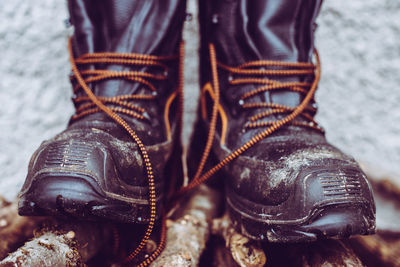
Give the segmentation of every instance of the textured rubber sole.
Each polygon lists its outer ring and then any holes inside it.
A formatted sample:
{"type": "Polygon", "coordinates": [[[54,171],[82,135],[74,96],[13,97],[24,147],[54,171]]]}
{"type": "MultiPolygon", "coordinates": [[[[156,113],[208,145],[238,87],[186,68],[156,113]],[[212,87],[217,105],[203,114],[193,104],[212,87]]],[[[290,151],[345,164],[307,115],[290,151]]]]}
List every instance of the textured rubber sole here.
{"type": "Polygon", "coordinates": [[[314,215],[309,218],[305,221],[297,224],[290,222],[284,222],[274,223],[264,220],[260,217],[256,217],[240,210],[235,206],[227,198],[227,207],[228,213],[232,221],[234,228],[239,232],[252,239],[257,240],[279,243],[292,243],[309,242],[331,238],[341,239],[350,237],[356,235],[367,235],[375,233],[375,217],[373,212],[361,205],[335,205],[322,207],[313,212],[314,215]]]}
{"type": "MultiPolygon", "coordinates": [[[[100,189],[95,187],[83,179],[59,176],[61,177],[49,177],[44,179],[40,179],[38,183],[32,184],[28,191],[20,196],[20,199],[18,204],[19,214],[25,216],[54,216],[66,218],[73,217],[77,219],[90,220],[108,220],[117,221],[123,223],[147,223],[149,218],[149,206],[146,200],[139,198],[137,200],[130,198],[129,202],[111,198],[106,196],[100,189]]],[[[157,199],[157,215],[162,209],[162,194],[157,199]]],[[[143,192],[147,192],[147,188],[143,188],[143,192]]]]}

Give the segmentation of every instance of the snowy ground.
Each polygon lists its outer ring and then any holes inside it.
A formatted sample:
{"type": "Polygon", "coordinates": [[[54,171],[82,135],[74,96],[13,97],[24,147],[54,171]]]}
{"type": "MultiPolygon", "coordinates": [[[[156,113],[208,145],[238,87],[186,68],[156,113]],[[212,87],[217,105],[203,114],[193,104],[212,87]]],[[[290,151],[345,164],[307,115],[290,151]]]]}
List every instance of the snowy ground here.
{"type": "MultiPolygon", "coordinates": [[[[400,75],[400,2],[396,0],[326,0],[319,18],[319,27],[317,33],[317,44],[322,58],[323,74],[317,97],[320,106],[318,119],[327,131],[327,136],[330,141],[359,160],[393,173],[400,173],[400,75]]],[[[67,61],[66,42],[68,33],[63,23],[67,16],[65,1],[43,0],[38,1],[2,0],[0,10],[0,130],[0,194],[10,199],[15,197],[25,178],[27,165],[31,155],[43,139],[49,138],[64,128],[73,111],[72,105],[69,100],[71,93],[67,78],[70,67],[67,61]]],[[[186,136],[188,136],[196,105],[194,100],[198,94],[197,60],[196,49],[198,40],[196,19],[186,24],[187,55],[186,90],[187,99],[185,116],[186,128],[186,136]]],[[[189,9],[193,12],[193,4],[190,0],[189,9]]]]}

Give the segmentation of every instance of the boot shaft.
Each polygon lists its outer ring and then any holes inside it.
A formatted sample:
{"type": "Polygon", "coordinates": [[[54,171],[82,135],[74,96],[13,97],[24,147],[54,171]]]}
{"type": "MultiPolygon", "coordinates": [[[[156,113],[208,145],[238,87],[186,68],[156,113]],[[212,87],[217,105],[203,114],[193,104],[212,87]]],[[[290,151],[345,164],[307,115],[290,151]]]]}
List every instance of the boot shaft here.
{"type": "Polygon", "coordinates": [[[202,39],[202,47],[207,49],[210,42],[215,44],[219,62],[232,66],[236,66],[251,61],[268,59],[272,60],[294,62],[310,62],[313,50],[315,20],[318,14],[322,0],[258,0],[254,1],[238,0],[230,0],[218,1],[206,0],[199,2],[202,39]]]}
{"type": "MultiPolygon", "coordinates": [[[[146,1],[114,0],[97,1],[69,0],[68,5],[71,23],[74,27],[74,33],[72,39],[73,56],[77,60],[85,60],[84,56],[98,56],[104,52],[114,56],[125,54],[132,57],[118,57],[111,63],[104,63],[104,60],[99,63],[82,64],[78,65],[80,72],[90,71],[107,73],[108,78],[93,80],[101,75],[97,74],[84,76],[91,91],[97,96],[107,100],[107,106],[119,110],[134,107],[120,114],[132,128],[136,130],[146,144],[152,144],[166,140],[174,133],[178,119],[175,115],[177,101],[172,101],[170,113],[167,104],[178,88],[179,74],[179,49],[186,12],[186,0],[150,0],[146,1]],[[128,99],[122,103],[111,102],[118,97],[128,99]],[[129,77],[122,78],[117,74],[130,72],[129,77]],[[171,120],[166,123],[164,113],[169,114],[171,120]],[[133,64],[126,64],[128,60],[137,62],[133,64]],[[128,115],[136,112],[136,118],[128,115]],[[124,58],[125,64],[118,60],[124,58]],[[133,59],[133,54],[139,55],[133,59]]],[[[98,122],[103,125],[111,120],[105,113],[97,112],[79,117],[78,113],[84,114],[88,109],[82,111],[90,102],[81,100],[87,95],[79,86],[76,77],[72,77],[72,84],[75,94],[73,99],[77,112],[71,119],[70,126],[77,127],[88,127],[98,122]]],[[[120,131],[119,127],[115,126],[116,128],[114,134],[120,131]]]]}
{"type": "Polygon", "coordinates": [[[69,0],[68,5],[71,23],[74,25],[74,48],[75,56],[78,57],[86,53],[103,52],[131,53],[148,54],[162,56],[167,56],[178,53],[178,45],[181,40],[182,24],[185,18],[186,0],[155,0],[139,1],[123,0],[119,1],[111,0],[97,1],[69,0]]]}
{"type": "MultiPolygon", "coordinates": [[[[186,6],[186,0],[160,0],[138,1],[125,0],[119,1],[112,0],[98,1],[69,0],[68,5],[71,23],[74,27],[73,44],[74,56],[77,58],[87,53],[105,52],[126,53],[132,53],[161,56],[178,55],[181,39],[186,6]]],[[[128,82],[124,80],[106,80],[91,87],[97,96],[112,96],[143,93],[143,89],[140,84],[128,82]]],[[[118,71],[127,71],[131,70],[142,71],[149,71],[148,67],[142,67],[134,68],[121,65],[114,65],[101,66],[102,69],[118,71]]],[[[169,75],[172,80],[176,79],[178,73],[172,69],[169,75]]],[[[155,74],[162,74],[161,69],[149,70],[155,74]]],[[[177,61],[169,67],[176,69],[177,61]]],[[[159,88],[162,92],[165,88],[159,88]]],[[[92,65],[90,68],[97,68],[92,65]]],[[[156,88],[160,85],[156,83],[156,88]]]]}
{"type": "MultiPolygon", "coordinates": [[[[208,44],[212,42],[215,46],[218,61],[229,66],[235,67],[250,61],[265,60],[292,62],[311,62],[314,46],[314,40],[315,20],[323,0],[299,0],[295,1],[289,0],[265,0],[259,1],[231,0],[217,1],[208,0],[199,2],[200,12],[201,34],[202,38],[201,45],[201,80],[203,84],[211,80],[209,69],[208,44]]],[[[248,100],[256,102],[260,101],[279,104],[294,107],[300,104],[303,96],[297,92],[282,91],[276,92],[266,92],[248,100]]],[[[227,79],[233,78],[220,72],[220,80],[224,99],[229,107],[233,107],[238,104],[238,98],[245,93],[254,89],[254,85],[245,85],[240,88],[228,89],[227,79]]],[[[294,82],[313,81],[313,76],[292,76],[278,78],[282,82],[294,82]]],[[[266,77],[273,79],[277,77],[266,77]]]]}

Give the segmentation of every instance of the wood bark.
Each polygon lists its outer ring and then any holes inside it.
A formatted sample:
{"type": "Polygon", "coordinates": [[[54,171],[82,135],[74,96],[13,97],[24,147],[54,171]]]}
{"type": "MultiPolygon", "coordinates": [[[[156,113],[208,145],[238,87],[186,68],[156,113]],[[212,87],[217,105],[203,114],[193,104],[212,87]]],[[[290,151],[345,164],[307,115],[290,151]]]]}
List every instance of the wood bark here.
{"type": "Polygon", "coordinates": [[[211,233],[211,221],[216,215],[219,204],[219,200],[218,193],[202,184],[192,195],[182,209],[178,211],[179,214],[176,219],[167,219],[167,243],[166,247],[160,256],[152,263],[152,267],[165,267],[172,266],[181,267],[198,266],[201,255],[206,246],[206,243],[211,233]]]}
{"type": "Polygon", "coordinates": [[[44,217],[22,217],[17,214],[17,202],[11,203],[7,202],[4,198],[0,198],[0,260],[7,256],[7,254],[16,249],[25,242],[25,241],[33,236],[33,230],[38,227],[41,222],[46,218],[44,217]]]}
{"type": "MultiPolygon", "coordinates": [[[[238,233],[233,229],[232,224],[227,214],[223,216],[224,217],[213,220],[212,230],[213,234],[221,236],[225,241],[225,245],[234,260],[239,266],[244,267],[260,267],[265,265],[266,261],[266,257],[264,252],[261,247],[261,243],[250,239],[238,233]]],[[[224,256],[222,257],[226,258],[229,256],[224,256]]]]}
{"type": "Polygon", "coordinates": [[[110,231],[106,224],[90,222],[73,222],[52,220],[47,222],[48,226],[44,226],[39,230],[35,232],[35,236],[32,240],[27,242],[0,262],[0,267],[23,266],[41,266],[45,267],[58,266],[84,266],[84,262],[91,258],[103,248],[104,243],[110,239],[110,231]]]}

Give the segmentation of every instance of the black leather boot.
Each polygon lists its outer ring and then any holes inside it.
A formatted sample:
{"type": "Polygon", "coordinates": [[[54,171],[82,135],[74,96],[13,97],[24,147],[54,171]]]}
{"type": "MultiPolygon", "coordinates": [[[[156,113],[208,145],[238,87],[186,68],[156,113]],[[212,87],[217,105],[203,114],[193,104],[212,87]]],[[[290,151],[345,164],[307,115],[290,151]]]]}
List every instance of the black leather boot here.
{"type": "Polygon", "coordinates": [[[202,88],[198,122],[191,148],[190,162],[200,162],[200,147],[211,146],[210,153],[206,150],[203,159],[204,171],[191,170],[195,177],[190,187],[206,180],[217,172],[224,177],[226,196],[226,206],[236,230],[251,238],[273,242],[293,242],[310,241],[329,237],[342,238],[354,235],[375,233],[375,205],[368,180],[354,159],[344,154],[326,141],[323,131],[313,118],[317,111],[314,96],[320,74],[317,54],[313,57],[315,20],[322,1],[311,0],[261,0],[257,1],[235,0],[201,0],[200,5],[201,43],[201,76],[202,88]],[[204,129],[209,129],[209,136],[204,129]]]}
{"type": "Polygon", "coordinates": [[[116,1],[69,0],[68,5],[74,32],[70,42],[71,50],[71,60],[74,72],[70,79],[74,90],[73,101],[77,112],[71,119],[67,129],[50,140],[43,142],[31,158],[27,178],[20,193],[19,210],[20,215],[44,215],[73,216],[85,219],[104,218],[122,222],[146,223],[160,215],[166,193],[174,187],[179,168],[180,150],[180,87],[179,79],[180,45],[186,5],[186,0],[116,1]]]}

